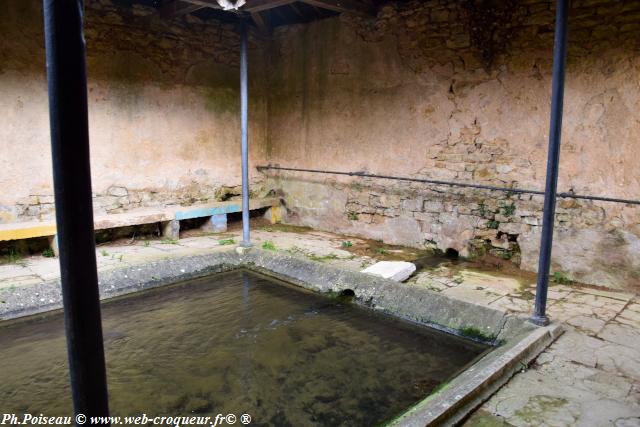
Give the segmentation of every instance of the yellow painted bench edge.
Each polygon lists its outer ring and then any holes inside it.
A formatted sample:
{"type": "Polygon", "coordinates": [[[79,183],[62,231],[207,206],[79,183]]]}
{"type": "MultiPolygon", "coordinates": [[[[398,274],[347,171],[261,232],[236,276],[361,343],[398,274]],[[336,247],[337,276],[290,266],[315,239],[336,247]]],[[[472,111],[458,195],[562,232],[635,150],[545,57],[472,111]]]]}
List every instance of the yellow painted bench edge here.
{"type": "Polygon", "coordinates": [[[0,229],[0,241],[15,240],[26,239],[36,237],[52,236],[56,234],[57,228],[55,224],[41,224],[22,228],[8,229],[0,229]]]}
{"type": "MultiPolygon", "coordinates": [[[[12,223],[13,228],[3,229],[0,223],[0,241],[18,240],[31,238],[52,236],[56,234],[57,228],[55,223],[48,223],[19,227],[20,223],[12,223]]],[[[281,221],[281,217],[279,207],[279,199],[275,198],[265,198],[261,199],[250,199],[250,209],[255,209],[261,207],[271,206],[276,209],[272,209],[272,222],[276,223],[281,221]]],[[[96,223],[107,218],[96,218],[96,223]]],[[[99,227],[95,229],[103,229],[103,227],[99,227]]],[[[169,220],[169,217],[164,220],[169,220]]],[[[222,204],[227,202],[220,202],[222,204]]]]}

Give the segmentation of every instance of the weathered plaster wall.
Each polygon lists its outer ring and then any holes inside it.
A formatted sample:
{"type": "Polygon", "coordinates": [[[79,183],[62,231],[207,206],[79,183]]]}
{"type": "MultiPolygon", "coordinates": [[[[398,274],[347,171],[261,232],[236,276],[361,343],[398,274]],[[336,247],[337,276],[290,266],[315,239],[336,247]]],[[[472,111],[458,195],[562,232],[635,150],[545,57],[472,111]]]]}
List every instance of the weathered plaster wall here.
{"type": "MultiPolygon", "coordinates": [[[[114,6],[109,0],[86,1],[86,29],[92,174],[96,211],[116,212],[140,206],[189,203],[222,197],[240,183],[239,106],[239,38],[232,25],[211,21],[203,22],[191,16],[169,20],[161,19],[155,9],[136,6],[132,9],[114,6]]],[[[53,213],[53,205],[47,94],[41,2],[36,0],[5,0],[0,3],[0,172],[0,223],[50,217],[53,213]]],[[[250,161],[255,164],[265,160],[266,105],[263,80],[264,54],[253,47],[250,54],[252,73],[250,88],[252,94],[250,135],[251,139],[250,161]]],[[[253,182],[261,178],[253,173],[253,182]]]]}
{"type": "MultiPolygon", "coordinates": [[[[550,0],[468,1],[413,0],[384,6],[374,21],[347,16],[277,30],[268,51],[251,50],[251,164],[265,163],[400,175],[542,189],[544,185],[548,125],[553,16],[550,0]],[[479,3],[492,3],[498,7],[482,8],[479,3]]],[[[116,212],[140,206],[195,202],[223,196],[240,182],[238,103],[238,36],[230,25],[188,17],[164,21],[150,8],[120,9],[107,0],[87,1],[87,42],[93,183],[98,211],[116,212]]],[[[359,179],[341,179],[286,173],[270,185],[284,194],[293,222],[405,244],[457,249],[463,255],[490,253],[512,260],[528,270],[536,270],[542,205],[542,198],[359,179]]],[[[640,181],[633,162],[640,154],[640,2],[628,0],[576,0],[572,2],[569,60],[560,183],[561,191],[640,199],[640,181]]],[[[4,0],[0,6],[0,184],[0,222],[45,218],[53,213],[41,1],[4,0]]],[[[640,209],[628,206],[568,200],[559,202],[553,271],[561,271],[580,281],[616,287],[640,287],[640,209]]],[[[257,183],[263,176],[254,172],[251,179],[257,183]]]]}
{"type": "MultiPolygon", "coordinates": [[[[481,1],[414,1],[392,3],[381,10],[376,20],[362,20],[346,16],[279,31],[271,49],[268,147],[268,161],[284,166],[369,172],[538,189],[544,189],[547,151],[554,11],[550,0],[493,1],[494,7],[480,8],[481,1]]],[[[337,178],[306,174],[281,173],[271,184],[283,192],[293,222],[416,246],[432,245],[444,250],[451,247],[466,256],[487,252],[513,260],[527,270],[536,270],[543,198],[379,181],[337,178]]],[[[635,162],[640,154],[640,1],[574,0],[571,9],[568,68],[559,190],[623,198],[640,198],[640,179],[635,162]]],[[[562,200],[558,207],[553,269],[580,281],[621,288],[640,288],[640,208],[606,203],[562,200]]]]}

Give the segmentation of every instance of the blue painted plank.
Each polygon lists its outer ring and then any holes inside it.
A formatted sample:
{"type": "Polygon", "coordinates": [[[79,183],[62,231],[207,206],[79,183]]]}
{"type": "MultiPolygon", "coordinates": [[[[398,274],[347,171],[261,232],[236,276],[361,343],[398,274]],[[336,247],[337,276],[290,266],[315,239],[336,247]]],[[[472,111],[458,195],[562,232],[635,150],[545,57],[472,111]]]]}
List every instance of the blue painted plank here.
{"type": "Polygon", "coordinates": [[[205,217],[230,213],[239,212],[241,211],[241,204],[230,204],[225,206],[211,207],[205,208],[189,209],[181,211],[176,211],[175,216],[176,220],[181,220],[205,217]]]}

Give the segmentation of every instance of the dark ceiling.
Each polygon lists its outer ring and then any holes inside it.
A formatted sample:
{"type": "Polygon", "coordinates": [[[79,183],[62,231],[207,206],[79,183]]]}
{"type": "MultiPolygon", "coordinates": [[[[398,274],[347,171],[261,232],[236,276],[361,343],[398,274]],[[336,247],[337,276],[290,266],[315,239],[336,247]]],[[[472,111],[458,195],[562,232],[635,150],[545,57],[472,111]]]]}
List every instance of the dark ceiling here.
{"type": "Polygon", "coordinates": [[[162,16],[168,19],[181,15],[190,14],[204,20],[214,19],[226,22],[236,22],[241,17],[245,17],[252,26],[260,33],[264,35],[269,35],[273,29],[278,26],[309,22],[334,16],[344,12],[357,14],[363,16],[375,16],[377,9],[384,0],[246,0],[246,3],[237,10],[226,11],[222,9],[216,0],[114,0],[114,2],[124,6],[136,4],[142,4],[158,8],[162,16]]]}

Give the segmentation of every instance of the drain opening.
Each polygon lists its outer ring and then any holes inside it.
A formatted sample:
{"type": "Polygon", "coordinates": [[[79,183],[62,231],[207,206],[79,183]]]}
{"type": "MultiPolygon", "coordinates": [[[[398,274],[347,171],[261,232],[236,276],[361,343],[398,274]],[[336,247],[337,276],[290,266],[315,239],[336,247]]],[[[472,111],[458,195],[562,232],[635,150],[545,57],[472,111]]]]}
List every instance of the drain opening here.
{"type": "Polygon", "coordinates": [[[445,257],[452,259],[458,259],[459,255],[458,251],[452,248],[447,248],[445,252],[445,257]]]}
{"type": "Polygon", "coordinates": [[[355,297],[355,293],[353,290],[349,289],[346,289],[340,292],[340,297],[355,297]]]}

